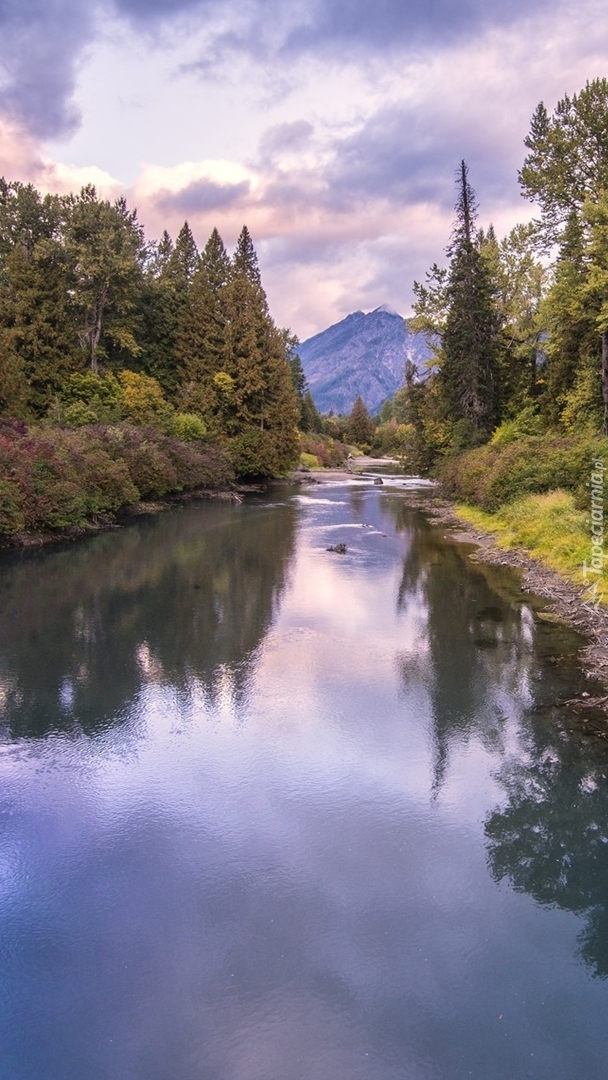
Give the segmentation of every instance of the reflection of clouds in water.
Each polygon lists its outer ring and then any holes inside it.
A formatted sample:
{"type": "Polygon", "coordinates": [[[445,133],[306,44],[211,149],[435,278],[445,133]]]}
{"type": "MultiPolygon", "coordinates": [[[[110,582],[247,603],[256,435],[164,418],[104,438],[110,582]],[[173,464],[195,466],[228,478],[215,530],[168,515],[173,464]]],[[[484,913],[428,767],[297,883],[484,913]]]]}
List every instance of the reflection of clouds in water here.
{"type": "Polygon", "coordinates": [[[348,504],[346,502],[333,499],[328,499],[314,496],[296,495],[293,500],[304,506],[344,506],[348,504]]]}

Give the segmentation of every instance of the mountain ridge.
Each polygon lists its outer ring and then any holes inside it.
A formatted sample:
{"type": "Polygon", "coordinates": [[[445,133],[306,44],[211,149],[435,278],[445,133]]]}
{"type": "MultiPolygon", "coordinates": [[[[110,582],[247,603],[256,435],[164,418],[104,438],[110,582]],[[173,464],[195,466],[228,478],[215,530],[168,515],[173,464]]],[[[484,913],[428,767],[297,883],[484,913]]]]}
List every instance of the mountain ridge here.
{"type": "Polygon", "coordinates": [[[357,396],[362,398],[371,414],[378,412],[382,404],[403,385],[405,363],[409,358],[419,369],[433,355],[425,335],[410,330],[407,320],[387,305],[382,305],[368,313],[358,310],[349,314],[337,323],[309,338],[300,345],[298,351],[304,372],[317,409],[321,412],[350,413],[357,396]]]}

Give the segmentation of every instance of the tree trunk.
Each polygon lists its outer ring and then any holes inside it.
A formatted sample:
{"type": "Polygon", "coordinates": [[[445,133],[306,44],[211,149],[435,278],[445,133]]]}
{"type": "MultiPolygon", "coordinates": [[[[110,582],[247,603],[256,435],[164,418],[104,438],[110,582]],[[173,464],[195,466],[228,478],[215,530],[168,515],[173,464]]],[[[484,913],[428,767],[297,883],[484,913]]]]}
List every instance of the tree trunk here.
{"type": "Polygon", "coordinates": [[[100,294],[95,311],[95,320],[90,332],[90,346],[91,368],[94,373],[98,373],[97,351],[101,337],[103,314],[105,306],[106,295],[105,290],[100,294]]]}

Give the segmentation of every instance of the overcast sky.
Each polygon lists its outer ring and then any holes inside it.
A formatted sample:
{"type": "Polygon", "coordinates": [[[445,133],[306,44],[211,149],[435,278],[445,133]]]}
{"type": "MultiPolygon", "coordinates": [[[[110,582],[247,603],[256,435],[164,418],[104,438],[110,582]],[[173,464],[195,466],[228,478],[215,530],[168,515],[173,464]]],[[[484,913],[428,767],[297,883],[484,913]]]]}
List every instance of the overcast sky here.
{"type": "Polygon", "coordinates": [[[215,224],[230,248],[245,222],[254,237],[274,318],[304,339],[360,307],[366,311],[385,303],[406,315],[410,309],[412,282],[442,258],[453,216],[455,170],[463,157],[468,163],[484,227],[492,220],[500,236],[534,211],[520,196],[517,179],[531,116],[540,99],[552,110],[559,98],[608,73],[608,16],[605,0],[507,0],[65,0],[0,0],[0,170],[9,179],[30,180],[44,190],[67,191],[92,181],[105,196],[126,193],[151,238],[158,238],[165,226],[174,237],[186,217],[202,247],[215,224]]]}

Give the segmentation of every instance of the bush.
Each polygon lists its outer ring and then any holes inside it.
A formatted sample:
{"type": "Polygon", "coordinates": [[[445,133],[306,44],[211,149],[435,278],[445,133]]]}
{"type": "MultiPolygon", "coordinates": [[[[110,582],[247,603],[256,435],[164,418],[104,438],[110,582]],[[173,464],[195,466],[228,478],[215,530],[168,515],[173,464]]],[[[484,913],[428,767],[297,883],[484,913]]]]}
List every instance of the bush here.
{"type": "Polygon", "coordinates": [[[543,420],[534,406],[527,406],[513,418],[505,421],[495,430],[490,441],[492,445],[506,445],[524,436],[539,436],[543,434],[543,420]]]}
{"type": "Polygon", "coordinates": [[[278,474],[280,470],[280,463],[274,439],[270,433],[258,428],[251,428],[228,440],[227,447],[237,476],[244,477],[272,476],[278,474]]]}
{"type": "Polygon", "coordinates": [[[173,436],[181,441],[187,442],[204,439],[207,433],[207,429],[205,424],[201,417],[194,413],[176,413],[172,419],[170,432],[173,436]]]}
{"type": "Polygon", "coordinates": [[[25,528],[25,518],[20,503],[20,493],[16,483],[10,480],[0,480],[0,535],[7,536],[18,533],[25,528]]]}
{"type": "Polygon", "coordinates": [[[177,491],[226,486],[234,478],[228,456],[220,448],[185,442],[163,435],[153,428],[138,428],[123,423],[112,426],[100,425],[72,430],[60,429],[29,432],[0,427],[0,535],[6,538],[23,530],[61,530],[81,526],[100,517],[111,517],[119,510],[143,497],[154,498],[177,491]]]}
{"type": "Polygon", "coordinates": [[[602,458],[608,463],[608,439],[586,435],[579,437],[549,434],[542,436],[527,435],[510,442],[494,442],[446,460],[441,467],[439,475],[448,494],[489,511],[495,511],[501,506],[523,496],[563,489],[573,494],[578,506],[588,505],[588,482],[594,459],[602,458]]]}
{"type": "Polygon", "coordinates": [[[318,469],[320,466],[319,458],[315,455],[307,452],[302,452],[300,455],[300,461],[302,465],[308,468],[314,469],[318,469]]]}
{"type": "Polygon", "coordinates": [[[318,463],[321,467],[332,468],[341,466],[346,459],[348,451],[342,442],[336,440],[330,437],[315,436],[311,435],[300,438],[300,447],[301,453],[309,454],[316,458],[318,463]]]}

